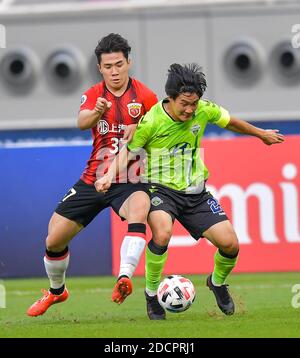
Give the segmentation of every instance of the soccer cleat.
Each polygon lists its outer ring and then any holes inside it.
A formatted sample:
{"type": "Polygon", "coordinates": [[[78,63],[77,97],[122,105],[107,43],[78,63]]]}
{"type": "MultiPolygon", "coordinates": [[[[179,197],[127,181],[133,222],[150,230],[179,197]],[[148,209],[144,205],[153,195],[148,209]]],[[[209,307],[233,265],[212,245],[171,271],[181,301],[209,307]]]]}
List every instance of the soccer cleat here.
{"type": "Polygon", "coordinates": [[[116,283],[112,293],[112,301],[118,304],[122,304],[128,295],[129,296],[132,292],[132,290],[133,288],[131,280],[127,277],[122,277],[116,283]]]}
{"type": "Polygon", "coordinates": [[[65,288],[64,292],[60,295],[55,295],[51,293],[51,292],[44,289],[42,289],[43,297],[34,303],[27,311],[27,315],[33,317],[41,315],[45,313],[51,305],[58,303],[63,302],[68,298],[69,294],[67,289],[65,288]]]}
{"type": "Polygon", "coordinates": [[[227,315],[231,315],[234,314],[235,308],[233,300],[229,293],[228,289],[228,285],[215,286],[212,282],[212,275],[209,275],[207,279],[207,287],[214,293],[218,306],[223,313],[227,315]]]}
{"type": "Polygon", "coordinates": [[[159,304],[158,300],[157,295],[153,296],[150,296],[145,292],[146,301],[147,305],[147,313],[150,320],[165,320],[166,318],[166,314],[164,308],[159,304]]]}

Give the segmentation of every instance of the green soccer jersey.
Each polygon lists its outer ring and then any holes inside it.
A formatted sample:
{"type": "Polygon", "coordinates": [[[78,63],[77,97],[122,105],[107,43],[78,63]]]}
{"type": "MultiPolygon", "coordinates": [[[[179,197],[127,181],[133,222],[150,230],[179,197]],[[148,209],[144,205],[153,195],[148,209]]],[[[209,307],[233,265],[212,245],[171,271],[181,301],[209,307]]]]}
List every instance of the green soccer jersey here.
{"type": "Polygon", "coordinates": [[[227,110],[211,102],[204,100],[200,100],[194,115],[191,119],[185,122],[175,121],[167,114],[163,107],[164,100],[159,102],[140,120],[132,140],[127,146],[129,151],[134,152],[141,151],[142,148],[146,152],[147,158],[145,170],[143,175],[144,181],[161,184],[176,190],[191,192],[196,191],[208,177],[209,173],[202,159],[203,157],[200,148],[201,140],[206,126],[208,122],[224,128],[230,122],[230,116],[227,110]]]}

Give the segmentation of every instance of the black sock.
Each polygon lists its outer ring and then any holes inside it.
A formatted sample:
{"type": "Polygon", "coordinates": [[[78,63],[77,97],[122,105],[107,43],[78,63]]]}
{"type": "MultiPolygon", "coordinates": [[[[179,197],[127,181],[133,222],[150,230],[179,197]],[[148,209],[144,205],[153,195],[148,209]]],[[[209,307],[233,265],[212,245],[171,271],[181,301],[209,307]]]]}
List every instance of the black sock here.
{"type": "Polygon", "coordinates": [[[122,275],[118,277],[117,281],[118,281],[122,278],[130,278],[126,275],[122,275]]]}
{"type": "Polygon", "coordinates": [[[146,232],[146,225],[142,223],[130,223],[132,224],[128,224],[128,232],[134,232],[141,233],[145,234],[146,232]]]}
{"type": "Polygon", "coordinates": [[[64,292],[65,286],[64,284],[62,287],[57,289],[51,288],[49,290],[52,294],[56,295],[60,295],[64,292]]]}
{"type": "Polygon", "coordinates": [[[148,244],[148,247],[151,252],[157,255],[162,255],[167,251],[168,247],[169,246],[161,246],[157,244],[151,239],[148,244]]]}

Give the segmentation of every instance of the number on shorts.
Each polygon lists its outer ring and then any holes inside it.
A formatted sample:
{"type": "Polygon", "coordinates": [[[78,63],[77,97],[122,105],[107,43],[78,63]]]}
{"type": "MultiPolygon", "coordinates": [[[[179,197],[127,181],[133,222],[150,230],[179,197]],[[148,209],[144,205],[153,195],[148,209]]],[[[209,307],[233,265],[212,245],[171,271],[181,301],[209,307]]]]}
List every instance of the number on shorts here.
{"type": "Polygon", "coordinates": [[[66,201],[68,198],[76,194],[76,190],[73,188],[71,188],[67,194],[66,194],[62,200],[62,202],[66,201]]]}

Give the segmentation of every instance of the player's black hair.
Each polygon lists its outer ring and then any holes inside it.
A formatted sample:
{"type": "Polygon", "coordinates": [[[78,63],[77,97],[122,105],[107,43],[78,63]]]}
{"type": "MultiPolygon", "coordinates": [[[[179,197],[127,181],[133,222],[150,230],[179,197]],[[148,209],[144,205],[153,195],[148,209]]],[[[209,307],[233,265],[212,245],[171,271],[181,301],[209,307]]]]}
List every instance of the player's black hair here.
{"type": "Polygon", "coordinates": [[[205,75],[202,71],[201,67],[195,63],[188,64],[183,66],[179,64],[175,63],[170,66],[168,72],[168,76],[167,81],[165,87],[165,91],[168,96],[175,100],[179,94],[186,92],[195,93],[201,98],[206,90],[207,85],[205,75]]]}
{"type": "Polygon", "coordinates": [[[130,51],[131,51],[131,47],[129,45],[127,40],[120,35],[114,33],[110,33],[110,34],[102,38],[98,43],[95,49],[95,54],[97,58],[99,65],[101,62],[101,56],[103,53],[107,53],[122,52],[127,61],[130,51]]]}

